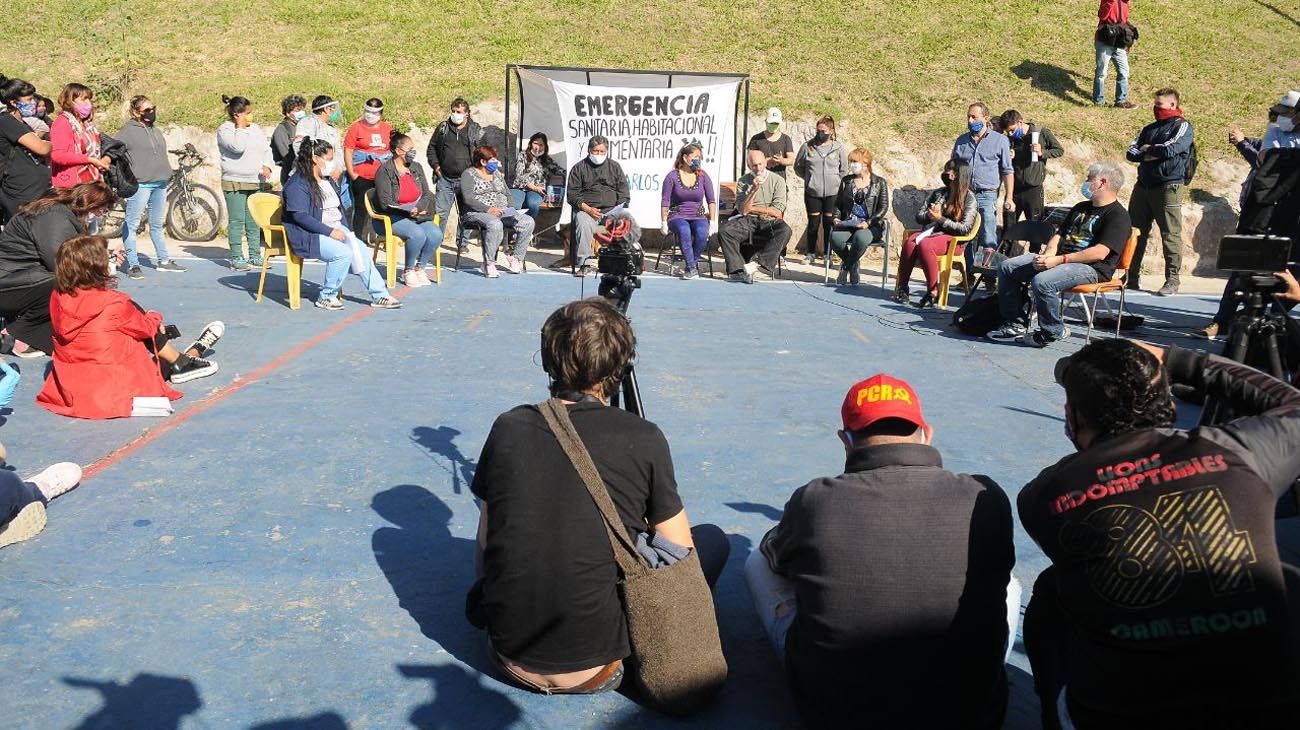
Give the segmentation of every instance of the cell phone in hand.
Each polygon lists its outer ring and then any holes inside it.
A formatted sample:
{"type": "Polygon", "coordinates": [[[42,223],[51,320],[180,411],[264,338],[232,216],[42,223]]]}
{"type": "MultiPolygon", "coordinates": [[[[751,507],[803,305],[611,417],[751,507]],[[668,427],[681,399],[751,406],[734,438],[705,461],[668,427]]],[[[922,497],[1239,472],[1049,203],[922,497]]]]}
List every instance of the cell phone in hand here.
{"type": "Polygon", "coordinates": [[[165,337],[169,340],[177,339],[181,337],[181,333],[177,326],[168,323],[164,328],[165,337]]]}

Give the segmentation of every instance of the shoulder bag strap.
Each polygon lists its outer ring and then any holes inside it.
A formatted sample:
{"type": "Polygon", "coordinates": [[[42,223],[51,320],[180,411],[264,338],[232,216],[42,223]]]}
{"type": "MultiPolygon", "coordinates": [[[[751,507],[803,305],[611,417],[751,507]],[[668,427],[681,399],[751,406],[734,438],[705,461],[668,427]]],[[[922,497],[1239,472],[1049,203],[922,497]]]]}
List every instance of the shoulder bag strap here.
{"type": "Polygon", "coordinates": [[[538,407],[561,446],[582,479],[589,493],[602,515],[615,557],[625,576],[642,574],[648,570],[630,539],[595,465],[588,451],[582,442],[568,414],[566,406],[559,400],[553,398],[539,405],[538,407]]]}

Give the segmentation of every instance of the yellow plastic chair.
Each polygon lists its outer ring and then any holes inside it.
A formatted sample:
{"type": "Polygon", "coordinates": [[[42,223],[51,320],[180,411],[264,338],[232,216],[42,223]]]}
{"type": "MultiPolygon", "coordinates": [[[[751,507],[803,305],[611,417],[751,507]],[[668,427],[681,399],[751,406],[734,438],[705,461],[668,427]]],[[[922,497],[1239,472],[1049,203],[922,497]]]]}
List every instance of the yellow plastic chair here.
{"type": "Polygon", "coordinates": [[[974,224],[969,234],[952,238],[945,253],[939,257],[939,291],[937,303],[938,308],[947,309],[951,275],[954,266],[960,267],[962,276],[961,283],[968,300],[971,292],[971,285],[964,258],[957,251],[958,247],[970,242],[979,234],[982,222],[981,215],[977,212],[974,219],[974,224]]]}
{"type": "MultiPolygon", "coordinates": [[[[379,248],[383,244],[386,255],[387,277],[387,284],[390,289],[396,287],[397,252],[398,246],[405,246],[405,240],[393,233],[391,216],[376,213],[374,199],[375,191],[372,187],[363,198],[367,214],[372,222],[380,223],[382,227],[382,238],[376,238],[374,244],[374,261],[378,262],[379,248]]],[[[434,257],[435,273],[434,282],[441,285],[441,245],[435,251],[434,257]]],[[[433,220],[436,224],[438,219],[436,215],[433,220]]]]}
{"type": "Polygon", "coordinates": [[[264,248],[262,266],[256,300],[259,304],[262,299],[267,272],[273,256],[284,256],[286,261],[286,276],[288,284],[289,307],[294,310],[301,308],[301,285],[303,260],[293,252],[288,242],[285,229],[281,223],[283,209],[281,197],[272,193],[258,192],[248,197],[248,211],[261,230],[261,237],[264,248]]]}

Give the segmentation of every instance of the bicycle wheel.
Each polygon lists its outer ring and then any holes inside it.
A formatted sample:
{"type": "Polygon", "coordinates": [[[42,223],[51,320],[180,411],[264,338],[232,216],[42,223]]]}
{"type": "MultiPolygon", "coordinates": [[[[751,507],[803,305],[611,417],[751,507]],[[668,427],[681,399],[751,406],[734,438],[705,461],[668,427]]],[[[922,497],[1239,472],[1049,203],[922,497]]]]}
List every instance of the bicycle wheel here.
{"type": "Polygon", "coordinates": [[[215,239],[219,229],[221,205],[219,196],[209,187],[202,185],[192,185],[188,195],[182,193],[171,200],[168,207],[166,223],[169,234],[180,240],[190,242],[205,242],[215,239]]]}
{"type": "Polygon", "coordinates": [[[111,239],[120,238],[122,234],[125,221],[125,216],[124,203],[120,201],[116,205],[101,217],[99,223],[98,235],[111,239]]]}

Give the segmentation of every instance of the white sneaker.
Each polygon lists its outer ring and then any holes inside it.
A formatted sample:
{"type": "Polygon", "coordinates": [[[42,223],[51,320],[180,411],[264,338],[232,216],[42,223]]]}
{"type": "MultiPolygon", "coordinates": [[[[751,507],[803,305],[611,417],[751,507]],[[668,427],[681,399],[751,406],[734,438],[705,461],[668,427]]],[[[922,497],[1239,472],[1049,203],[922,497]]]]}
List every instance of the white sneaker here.
{"type": "Polygon", "coordinates": [[[986,334],[986,338],[997,341],[1013,341],[1025,336],[1028,332],[1028,328],[1017,322],[1011,322],[1003,325],[999,328],[991,331],[986,334]]]}
{"type": "Polygon", "coordinates": [[[507,256],[507,270],[514,274],[518,274],[522,272],[522,261],[516,257],[512,256],[507,256]]]}
{"type": "Polygon", "coordinates": [[[744,269],[747,274],[751,277],[757,272],[759,267],[757,263],[753,261],[751,261],[744,264],[744,269]]]}
{"type": "Polygon", "coordinates": [[[69,491],[78,485],[82,476],[82,470],[79,465],[69,462],[63,462],[52,465],[36,475],[26,480],[36,486],[47,501],[51,500],[69,491]]]}
{"type": "Polygon", "coordinates": [[[46,525],[47,517],[45,504],[39,501],[35,501],[26,505],[8,522],[0,525],[0,548],[5,546],[29,539],[40,533],[46,525]]]}
{"type": "Polygon", "coordinates": [[[485,266],[485,274],[486,278],[499,278],[499,274],[494,262],[487,262],[485,266]]]}
{"type": "Polygon", "coordinates": [[[422,280],[419,272],[414,269],[407,269],[403,275],[403,281],[406,286],[413,288],[418,288],[425,285],[422,280]]]}
{"type": "Polygon", "coordinates": [[[415,273],[416,273],[420,280],[422,286],[429,286],[433,285],[433,282],[426,272],[423,270],[417,269],[415,273]]]}

